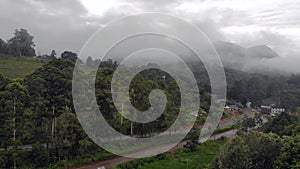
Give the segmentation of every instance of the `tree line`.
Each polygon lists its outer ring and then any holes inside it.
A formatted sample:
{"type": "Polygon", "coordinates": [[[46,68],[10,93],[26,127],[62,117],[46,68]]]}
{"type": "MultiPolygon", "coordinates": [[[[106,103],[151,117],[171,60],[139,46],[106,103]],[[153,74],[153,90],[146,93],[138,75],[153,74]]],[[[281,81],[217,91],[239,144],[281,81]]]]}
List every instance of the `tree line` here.
{"type": "MultiPolygon", "coordinates": [[[[105,152],[99,148],[90,140],[81,127],[76,117],[72,101],[71,87],[73,70],[75,65],[74,60],[66,58],[64,59],[55,59],[32,73],[23,79],[9,79],[0,73],[0,131],[0,148],[4,149],[0,153],[0,160],[3,168],[29,167],[36,168],[62,162],[66,165],[66,162],[100,153],[105,154],[105,152]],[[33,149],[23,150],[21,146],[31,145],[33,149]]],[[[166,94],[168,101],[166,110],[159,119],[147,124],[133,123],[126,119],[122,118],[114,106],[111,95],[110,86],[111,81],[114,71],[117,66],[116,62],[109,60],[101,63],[97,75],[95,87],[96,87],[96,97],[99,108],[111,126],[123,134],[141,137],[146,137],[162,131],[168,128],[176,118],[180,107],[180,94],[179,89],[174,79],[165,72],[155,69],[144,71],[137,75],[131,83],[130,89],[131,102],[138,110],[147,110],[150,106],[148,98],[149,93],[154,89],[162,89],[166,94]]],[[[210,97],[209,92],[199,85],[201,97],[204,98],[201,103],[201,109],[205,110],[209,104],[210,97]]],[[[291,76],[287,82],[297,87],[298,81],[297,76],[291,76]]],[[[273,125],[270,129],[277,129],[273,125]]]]}
{"type": "MultiPolygon", "coordinates": [[[[0,73],[0,145],[1,150],[0,153],[1,168],[36,168],[48,166],[58,163],[66,163],[73,160],[85,157],[91,157],[98,153],[106,153],[90,140],[81,127],[76,117],[72,101],[72,77],[75,64],[73,61],[66,59],[55,59],[32,73],[23,79],[9,79],[0,73]],[[26,149],[29,146],[33,148],[26,149]]],[[[130,90],[131,102],[140,110],[146,110],[150,106],[148,98],[149,93],[155,88],[161,88],[166,93],[168,101],[167,109],[159,119],[149,124],[145,124],[133,123],[128,120],[121,117],[114,106],[111,95],[110,86],[112,76],[117,63],[110,60],[101,63],[99,70],[97,71],[96,86],[96,95],[99,108],[107,120],[115,129],[124,134],[140,137],[159,132],[169,127],[172,123],[172,119],[175,119],[178,112],[180,99],[178,98],[179,88],[171,77],[164,73],[157,70],[151,70],[142,74],[151,74],[159,73],[166,76],[165,80],[145,78],[140,74],[135,77],[131,83],[130,90]]]]}
{"type": "MultiPolygon", "coordinates": [[[[275,105],[278,107],[286,108],[290,111],[296,111],[300,98],[300,75],[280,76],[257,74],[252,74],[228,68],[225,68],[227,83],[228,99],[244,104],[248,101],[252,102],[254,106],[259,106],[263,104],[268,105],[275,105]]],[[[45,58],[50,60],[58,58],[55,50],[52,50],[50,54],[36,56],[34,46],[35,48],[34,37],[25,29],[16,29],[13,37],[6,42],[0,39],[0,54],[8,54],[14,56],[27,56],[32,57],[45,58]]],[[[199,87],[200,85],[201,94],[210,93],[210,84],[208,76],[204,66],[200,63],[188,62],[188,66],[190,67],[198,81],[199,87]]],[[[76,53],[69,51],[65,51],[61,54],[60,58],[75,62],[78,58],[76,53]]],[[[85,63],[92,67],[97,66],[100,62],[100,60],[94,60],[89,56],[85,63]]],[[[202,104],[206,109],[210,106],[202,104]]]]}
{"type": "MultiPolygon", "coordinates": [[[[0,168],[37,168],[62,163],[66,165],[68,161],[78,160],[84,157],[94,157],[96,153],[104,154],[106,153],[90,140],[81,127],[76,117],[72,101],[72,78],[75,62],[78,58],[76,53],[66,51],[61,54],[61,58],[56,58],[56,53],[53,49],[50,55],[40,57],[50,57],[52,61],[22,79],[9,79],[0,73],[0,168]],[[23,150],[28,145],[33,148],[23,150]]],[[[176,118],[180,108],[180,92],[175,80],[167,73],[156,69],[152,69],[142,72],[136,76],[131,83],[130,90],[131,102],[138,110],[147,110],[150,106],[148,96],[153,89],[162,89],[167,97],[168,103],[165,111],[159,119],[147,124],[133,123],[121,116],[114,106],[110,89],[111,80],[118,63],[111,60],[101,62],[88,57],[86,65],[91,67],[100,66],[97,72],[96,85],[96,97],[99,108],[110,125],[123,134],[139,137],[146,137],[162,131],[168,128],[176,118]]],[[[300,75],[284,76],[271,76],[241,72],[233,69],[225,68],[228,86],[228,102],[239,102],[244,104],[248,101],[253,102],[254,106],[264,104],[274,103],[285,108],[290,111],[296,111],[300,104],[300,75]]],[[[35,56],[33,37],[25,29],[15,30],[15,36],[6,42],[0,39],[0,53],[15,56],[26,56],[31,57],[35,56]]],[[[188,63],[197,79],[201,98],[201,104],[200,109],[208,112],[211,94],[208,76],[203,66],[188,63]]]]}

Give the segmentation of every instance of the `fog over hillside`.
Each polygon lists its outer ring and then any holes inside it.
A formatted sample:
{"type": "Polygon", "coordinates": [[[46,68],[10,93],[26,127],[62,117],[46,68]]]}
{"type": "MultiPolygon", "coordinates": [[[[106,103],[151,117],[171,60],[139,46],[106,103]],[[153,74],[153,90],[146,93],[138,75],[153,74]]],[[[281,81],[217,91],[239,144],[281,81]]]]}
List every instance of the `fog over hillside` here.
{"type": "MultiPolygon", "coordinates": [[[[208,36],[211,41],[215,43],[217,49],[220,54],[225,66],[246,71],[263,71],[272,72],[277,71],[293,73],[300,72],[300,68],[298,64],[300,61],[300,26],[298,10],[300,5],[299,1],[288,0],[244,1],[234,0],[229,2],[218,0],[210,2],[206,1],[196,1],[168,0],[159,2],[143,0],[114,0],[110,1],[86,0],[18,0],[14,1],[8,0],[0,0],[0,22],[6,24],[0,31],[0,38],[6,41],[12,37],[14,29],[23,28],[28,30],[35,38],[37,54],[49,54],[53,48],[59,53],[67,50],[79,53],[88,38],[97,30],[102,28],[115,19],[129,15],[146,12],[160,12],[183,18],[195,25],[208,36]]],[[[153,23],[149,23],[153,26],[160,26],[153,23]]]]}
{"type": "Polygon", "coordinates": [[[280,55],[276,52],[272,50],[269,46],[264,45],[260,45],[249,47],[244,47],[240,45],[234,43],[228,42],[223,42],[219,41],[219,42],[214,43],[216,49],[225,67],[229,67],[230,68],[239,70],[244,71],[256,73],[257,72],[266,73],[270,73],[269,70],[276,71],[280,71],[276,65],[269,65],[262,67],[261,66],[266,63],[273,60],[274,59],[280,58],[280,55]]]}

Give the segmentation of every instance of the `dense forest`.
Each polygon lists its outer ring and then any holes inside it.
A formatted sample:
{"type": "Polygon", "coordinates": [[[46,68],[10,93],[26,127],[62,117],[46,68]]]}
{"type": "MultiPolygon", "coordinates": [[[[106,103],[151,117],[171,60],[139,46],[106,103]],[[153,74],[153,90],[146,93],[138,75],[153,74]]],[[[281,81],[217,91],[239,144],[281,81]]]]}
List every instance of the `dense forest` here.
{"type": "MultiPolygon", "coordinates": [[[[5,54],[15,58],[22,57],[46,58],[50,61],[23,78],[10,79],[4,74],[0,73],[0,168],[40,168],[49,166],[56,167],[62,167],[70,162],[81,163],[83,158],[89,161],[101,160],[113,156],[100,148],[88,138],[78,122],[73,106],[72,93],[72,79],[75,63],[77,59],[77,54],[69,51],[64,51],[58,59],[54,50],[49,55],[35,56],[33,37],[25,29],[16,30],[14,37],[6,42],[0,39],[0,54],[5,54]]],[[[160,118],[148,124],[133,123],[121,117],[114,106],[111,95],[110,86],[111,80],[118,63],[110,60],[100,62],[89,57],[85,64],[92,67],[99,64],[95,86],[98,105],[110,125],[123,134],[143,137],[153,133],[162,131],[168,128],[176,117],[178,113],[180,102],[179,89],[173,78],[165,72],[155,69],[151,69],[140,73],[131,81],[130,91],[131,101],[138,110],[147,110],[149,106],[148,95],[154,89],[161,89],[165,92],[168,102],[166,110],[160,118]]],[[[268,105],[272,104],[278,107],[282,107],[291,112],[296,112],[300,104],[300,75],[280,76],[257,74],[251,74],[228,68],[225,68],[227,83],[228,95],[227,102],[245,105],[247,101],[253,102],[253,106],[268,105]]],[[[206,71],[203,66],[192,63],[188,63],[197,80],[201,98],[200,112],[208,112],[210,101],[210,86],[206,71]]],[[[244,140],[236,139],[239,144],[244,140]]],[[[286,144],[282,149],[289,147],[286,144]]],[[[222,154],[217,158],[223,158],[222,154]]],[[[230,145],[226,146],[230,149],[230,145]]]]}

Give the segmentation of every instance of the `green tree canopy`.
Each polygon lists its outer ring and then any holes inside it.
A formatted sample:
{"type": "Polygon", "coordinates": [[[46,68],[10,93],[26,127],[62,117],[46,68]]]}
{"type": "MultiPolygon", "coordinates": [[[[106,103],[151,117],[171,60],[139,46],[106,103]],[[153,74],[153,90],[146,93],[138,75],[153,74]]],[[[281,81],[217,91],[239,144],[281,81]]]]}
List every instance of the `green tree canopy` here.
{"type": "Polygon", "coordinates": [[[282,139],[278,136],[274,134],[266,134],[259,132],[249,132],[243,133],[234,139],[227,143],[227,144],[217,155],[214,164],[214,169],[259,169],[274,168],[275,159],[279,154],[279,150],[282,146],[282,139]]]}
{"type": "Polygon", "coordinates": [[[78,57],[77,54],[70,51],[65,51],[61,54],[61,58],[67,60],[69,60],[73,62],[77,62],[76,61],[78,57]]]}
{"type": "Polygon", "coordinates": [[[299,169],[300,167],[300,135],[298,134],[297,136],[289,138],[288,140],[283,146],[280,151],[281,153],[278,157],[276,161],[276,169],[299,169]]]}
{"type": "Polygon", "coordinates": [[[215,158],[214,164],[213,165],[215,169],[246,169],[250,168],[251,164],[251,160],[248,155],[248,154],[250,150],[242,138],[238,137],[234,139],[226,144],[220,151],[215,158]]]}
{"type": "Polygon", "coordinates": [[[8,54],[8,48],[9,50],[8,45],[5,41],[4,41],[1,39],[0,40],[0,54],[8,54]]]}
{"type": "Polygon", "coordinates": [[[10,54],[14,56],[27,56],[31,57],[36,56],[34,46],[35,48],[35,44],[33,40],[34,38],[34,37],[28,33],[28,31],[24,29],[19,29],[21,30],[16,29],[13,37],[9,40],[8,39],[9,53],[10,54]]]}
{"type": "Polygon", "coordinates": [[[286,135],[291,135],[292,126],[298,123],[296,122],[299,122],[299,119],[295,116],[290,113],[284,112],[283,112],[264,125],[264,131],[266,132],[270,132],[275,133],[281,136],[286,135]]]}

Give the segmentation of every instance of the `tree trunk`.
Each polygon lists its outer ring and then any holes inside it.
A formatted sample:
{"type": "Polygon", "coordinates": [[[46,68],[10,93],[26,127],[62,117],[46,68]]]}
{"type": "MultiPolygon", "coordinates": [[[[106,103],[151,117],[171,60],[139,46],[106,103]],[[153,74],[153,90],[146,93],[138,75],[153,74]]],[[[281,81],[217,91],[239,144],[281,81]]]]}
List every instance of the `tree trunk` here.
{"type": "Polygon", "coordinates": [[[16,141],[16,119],[17,118],[13,117],[13,141],[16,141]]]}
{"type": "Polygon", "coordinates": [[[46,136],[46,149],[49,149],[49,144],[48,131],[48,121],[49,120],[45,119],[45,126],[46,130],[45,128],[46,136]]]}
{"type": "MultiPolygon", "coordinates": [[[[13,142],[14,146],[13,146],[16,151],[15,143],[16,139],[16,102],[14,99],[13,108],[13,142]]],[[[13,157],[14,159],[13,158],[14,165],[14,169],[18,168],[17,167],[17,161],[15,156],[13,157]]]]}
{"type": "Polygon", "coordinates": [[[65,156],[65,160],[64,161],[65,165],[65,169],[68,169],[67,162],[68,160],[66,154],[65,156]]]}
{"type": "Polygon", "coordinates": [[[54,137],[56,135],[57,131],[57,119],[58,118],[54,117],[54,137]]]}
{"type": "Polygon", "coordinates": [[[14,169],[17,169],[17,164],[15,156],[13,162],[14,160],[14,169]]]}
{"type": "Polygon", "coordinates": [[[55,142],[55,134],[56,136],[55,129],[55,119],[56,121],[55,112],[55,108],[53,105],[52,109],[52,113],[53,117],[52,120],[51,124],[52,122],[51,127],[51,148],[55,148],[56,147],[55,142]]]}
{"type": "Polygon", "coordinates": [[[133,122],[131,120],[131,136],[133,136],[133,122]]]}
{"type": "Polygon", "coordinates": [[[14,100],[13,107],[13,141],[16,141],[16,104],[14,100]]]}
{"type": "Polygon", "coordinates": [[[147,132],[145,132],[145,127],[143,123],[142,125],[142,130],[141,134],[143,138],[145,136],[143,135],[147,132]]]}
{"type": "Polygon", "coordinates": [[[123,125],[123,100],[122,102],[122,107],[121,120],[121,125],[123,125]]]}
{"type": "Polygon", "coordinates": [[[54,141],[55,133],[55,108],[53,105],[52,110],[52,114],[53,116],[51,130],[51,137],[52,141],[54,141]]]}

